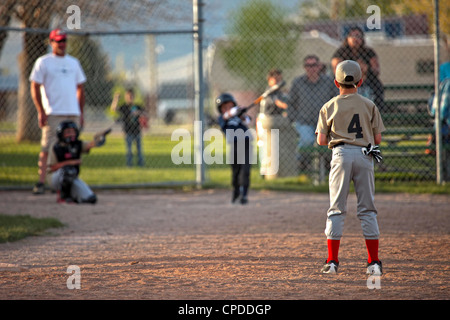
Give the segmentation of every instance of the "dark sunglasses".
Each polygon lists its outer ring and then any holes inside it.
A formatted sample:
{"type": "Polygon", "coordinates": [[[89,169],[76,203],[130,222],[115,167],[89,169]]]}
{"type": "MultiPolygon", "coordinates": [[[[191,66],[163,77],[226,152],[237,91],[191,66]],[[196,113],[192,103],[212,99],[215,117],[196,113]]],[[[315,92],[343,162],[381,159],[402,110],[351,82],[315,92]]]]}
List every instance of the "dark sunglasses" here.
{"type": "Polygon", "coordinates": [[[53,39],[54,42],[59,43],[65,43],[66,41],[66,39],[63,39],[58,41],[54,40],[53,39]]]}
{"type": "Polygon", "coordinates": [[[319,65],[317,63],[314,63],[310,64],[304,64],[304,67],[316,67],[319,65]]]}

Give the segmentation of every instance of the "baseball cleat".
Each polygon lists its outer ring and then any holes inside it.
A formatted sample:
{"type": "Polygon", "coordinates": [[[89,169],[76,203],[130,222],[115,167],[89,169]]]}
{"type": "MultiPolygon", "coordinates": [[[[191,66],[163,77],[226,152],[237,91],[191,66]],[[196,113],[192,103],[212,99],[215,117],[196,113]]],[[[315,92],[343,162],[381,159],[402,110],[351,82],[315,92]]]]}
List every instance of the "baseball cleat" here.
{"type": "Polygon", "coordinates": [[[95,204],[97,202],[97,198],[95,194],[93,194],[87,198],[82,200],[81,202],[84,203],[88,203],[95,204]]]}
{"type": "Polygon", "coordinates": [[[326,262],[322,269],[321,270],[322,273],[331,274],[336,274],[338,269],[339,263],[333,260],[329,262],[326,262]]]}
{"type": "Polygon", "coordinates": [[[236,202],[239,198],[240,197],[240,193],[239,189],[234,189],[236,190],[233,190],[231,203],[234,203],[232,204],[236,203],[236,202]]]}
{"type": "Polygon", "coordinates": [[[39,183],[36,183],[32,190],[33,194],[37,195],[44,194],[45,192],[45,188],[43,183],[41,182],[37,182],[39,183]]]}
{"type": "Polygon", "coordinates": [[[382,274],[382,265],[381,261],[372,261],[372,262],[367,264],[367,274],[372,275],[381,276],[382,274]]]}
{"type": "Polygon", "coordinates": [[[59,191],[57,191],[57,203],[64,204],[74,204],[75,202],[70,196],[66,196],[63,192],[59,191]]]}

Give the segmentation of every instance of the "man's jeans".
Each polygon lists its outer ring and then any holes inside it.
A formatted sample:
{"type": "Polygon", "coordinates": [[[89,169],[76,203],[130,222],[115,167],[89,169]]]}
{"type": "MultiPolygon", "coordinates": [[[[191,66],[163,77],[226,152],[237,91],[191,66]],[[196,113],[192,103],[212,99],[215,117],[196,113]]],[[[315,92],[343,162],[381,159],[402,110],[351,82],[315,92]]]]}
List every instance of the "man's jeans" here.
{"type": "Polygon", "coordinates": [[[313,145],[316,139],[315,130],[316,129],[312,126],[308,125],[303,125],[298,122],[295,122],[295,128],[299,135],[299,138],[298,147],[311,146],[313,145]]]}

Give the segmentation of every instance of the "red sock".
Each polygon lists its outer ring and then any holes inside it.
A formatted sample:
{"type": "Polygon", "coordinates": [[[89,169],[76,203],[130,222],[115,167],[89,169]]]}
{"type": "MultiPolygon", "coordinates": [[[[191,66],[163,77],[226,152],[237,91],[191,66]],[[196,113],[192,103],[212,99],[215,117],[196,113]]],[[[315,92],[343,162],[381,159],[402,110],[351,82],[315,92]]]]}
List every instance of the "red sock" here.
{"type": "Polygon", "coordinates": [[[367,239],[365,240],[368,254],[368,263],[370,263],[373,261],[379,261],[378,257],[379,241],[378,239],[367,239]]]}
{"type": "Polygon", "coordinates": [[[329,262],[333,260],[336,262],[339,262],[338,257],[339,248],[340,244],[340,240],[335,240],[329,239],[327,240],[328,252],[328,257],[327,262],[329,262]]]}

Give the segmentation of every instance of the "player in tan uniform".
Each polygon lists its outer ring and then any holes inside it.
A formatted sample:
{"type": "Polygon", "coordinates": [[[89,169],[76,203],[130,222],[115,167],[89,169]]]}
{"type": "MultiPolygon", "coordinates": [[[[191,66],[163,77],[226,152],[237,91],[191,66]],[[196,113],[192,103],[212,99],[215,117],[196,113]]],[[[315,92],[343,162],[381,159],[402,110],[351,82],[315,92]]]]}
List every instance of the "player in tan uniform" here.
{"type": "Polygon", "coordinates": [[[377,219],[377,210],[374,204],[374,174],[373,157],[378,161],[382,159],[377,145],[381,143],[381,134],[385,129],[378,109],[372,101],[357,94],[357,89],[362,83],[361,69],[357,62],[350,60],[346,60],[337,65],[335,76],[335,83],[341,93],[329,101],[321,108],[316,129],[317,141],[319,145],[328,145],[332,152],[331,168],[329,178],[330,206],[328,212],[325,233],[327,237],[328,258],[321,272],[326,273],[336,273],[339,265],[338,256],[340,241],[343,234],[344,222],[347,211],[347,199],[351,181],[353,181],[357,197],[357,215],[360,221],[368,253],[368,260],[367,273],[373,275],[382,275],[382,265],[378,258],[379,230],[377,219]]]}

